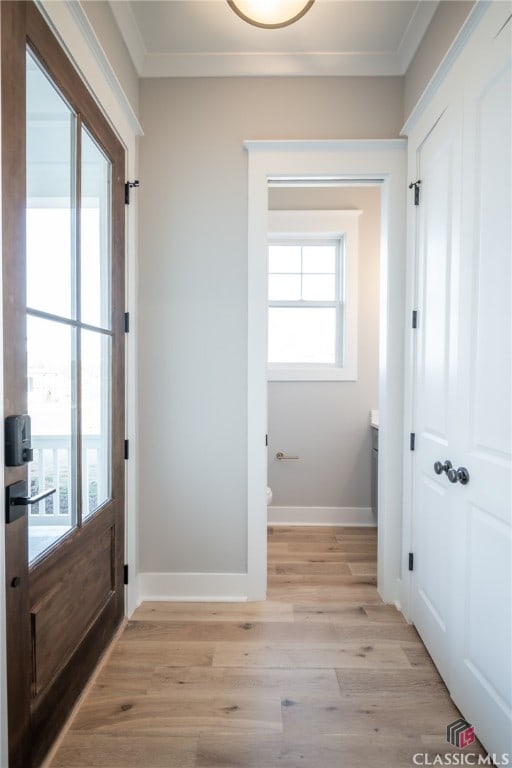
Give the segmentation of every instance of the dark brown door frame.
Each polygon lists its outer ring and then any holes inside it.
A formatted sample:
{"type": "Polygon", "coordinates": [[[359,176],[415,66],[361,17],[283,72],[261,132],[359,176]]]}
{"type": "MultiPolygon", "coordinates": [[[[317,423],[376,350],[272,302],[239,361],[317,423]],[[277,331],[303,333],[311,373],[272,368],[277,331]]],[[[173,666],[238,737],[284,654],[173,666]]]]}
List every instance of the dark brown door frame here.
{"type": "MultiPolygon", "coordinates": [[[[25,307],[26,303],[25,270],[20,270],[26,242],[24,209],[26,194],[25,165],[26,140],[25,79],[26,7],[23,2],[18,8],[14,2],[1,3],[2,146],[2,253],[4,286],[15,286],[9,299],[4,288],[4,304],[3,323],[4,343],[20,355],[3,366],[4,390],[10,397],[4,401],[4,417],[27,412],[26,388],[18,385],[26,375],[24,332],[26,326],[25,307]],[[18,97],[21,86],[22,99],[18,97]]],[[[27,521],[26,516],[5,526],[6,592],[6,630],[9,768],[20,768],[30,765],[30,746],[26,736],[30,726],[30,697],[31,671],[25,660],[30,656],[30,641],[28,583],[28,543],[27,521]],[[21,557],[27,564],[21,571],[19,565],[21,557]]],[[[5,486],[26,479],[26,467],[5,467],[5,486]]]]}
{"type": "MultiPolygon", "coordinates": [[[[113,412],[112,497],[119,501],[111,515],[111,525],[116,527],[117,544],[113,556],[111,598],[84,633],[77,652],[56,676],[43,708],[33,694],[33,656],[30,611],[50,574],[44,560],[28,573],[28,515],[5,526],[6,554],[6,624],[9,768],[26,768],[39,765],[53,742],[124,615],[123,566],[124,562],[124,150],[118,139],[112,140],[112,133],[97,105],[58,44],[33,2],[2,0],[0,4],[1,23],[2,127],[2,190],[4,313],[4,416],[26,413],[26,339],[25,253],[26,159],[25,58],[27,41],[56,82],[64,96],[79,114],[83,112],[97,142],[107,149],[112,162],[113,228],[113,251],[121,253],[123,258],[113,260],[112,327],[113,356],[118,362],[113,372],[113,412]]],[[[63,557],[79,540],[89,544],[99,527],[98,520],[90,520],[85,528],[73,531],[59,548],[63,557]]],[[[26,467],[5,467],[5,486],[26,478],[26,467]]]]}

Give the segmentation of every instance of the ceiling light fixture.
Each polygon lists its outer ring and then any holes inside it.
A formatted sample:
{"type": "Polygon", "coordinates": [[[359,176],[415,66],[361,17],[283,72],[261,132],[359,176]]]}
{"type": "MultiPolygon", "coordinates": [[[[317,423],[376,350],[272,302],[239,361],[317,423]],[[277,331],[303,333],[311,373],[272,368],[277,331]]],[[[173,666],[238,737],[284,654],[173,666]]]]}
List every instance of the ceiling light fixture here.
{"type": "Polygon", "coordinates": [[[261,28],[274,29],[288,26],[304,16],[316,0],[227,0],[230,7],[238,16],[248,23],[261,28]]]}

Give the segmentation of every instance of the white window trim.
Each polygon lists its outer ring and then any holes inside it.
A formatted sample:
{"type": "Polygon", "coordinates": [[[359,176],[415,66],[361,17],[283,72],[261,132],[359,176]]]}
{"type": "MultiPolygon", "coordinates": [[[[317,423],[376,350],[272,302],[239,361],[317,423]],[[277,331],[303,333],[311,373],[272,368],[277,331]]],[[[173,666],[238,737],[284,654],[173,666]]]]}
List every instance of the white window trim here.
{"type": "Polygon", "coordinates": [[[344,291],[342,332],[343,367],[321,365],[275,364],[267,364],[267,380],[273,381],[357,381],[358,297],[358,272],[359,220],[362,210],[270,210],[268,216],[268,239],[293,238],[297,240],[312,238],[344,239],[344,291]]]}

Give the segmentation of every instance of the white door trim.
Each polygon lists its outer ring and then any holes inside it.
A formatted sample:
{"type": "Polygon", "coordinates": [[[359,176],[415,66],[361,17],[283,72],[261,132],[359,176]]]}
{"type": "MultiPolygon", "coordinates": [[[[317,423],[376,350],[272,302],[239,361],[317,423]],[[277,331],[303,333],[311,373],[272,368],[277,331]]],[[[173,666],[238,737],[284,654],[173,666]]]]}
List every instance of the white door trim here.
{"type": "Polygon", "coordinates": [[[267,419],[267,287],[268,178],[289,177],[355,180],[376,180],[381,187],[381,276],[379,398],[380,415],[379,456],[379,478],[378,589],[384,601],[401,605],[402,599],[402,463],[404,355],[405,257],[405,211],[406,191],[405,176],[406,140],[335,140],[331,141],[248,141],[244,143],[249,156],[248,211],[248,470],[247,497],[248,522],[247,531],[248,600],[264,600],[266,595],[267,457],[265,438],[267,419]]]}

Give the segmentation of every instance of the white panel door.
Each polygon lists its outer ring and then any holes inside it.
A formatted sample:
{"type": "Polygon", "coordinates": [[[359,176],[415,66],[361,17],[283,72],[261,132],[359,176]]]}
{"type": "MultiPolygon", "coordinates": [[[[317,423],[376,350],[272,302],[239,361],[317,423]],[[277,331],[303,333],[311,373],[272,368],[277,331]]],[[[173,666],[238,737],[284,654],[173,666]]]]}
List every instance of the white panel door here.
{"type": "Polygon", "coordinates": [[[487,25],[486,39],[464,69],[464,76],[452,84],[452,103],[422,142],[418,142],[417,159],[421,181],[421,201],[417,213],[417,304],[419,312],[414,393],[416,448],[414,458],[413,547],[416,561],[413,576],[413,620],[464,717],[475,727],[476,735],[491,754],[512,755],[512,448],[512,357],[511,116],[512,77],[511,72],[510,20],[503,27],[498,4],[494,31],[487,25]],[[466,468],[468,479],[461,472],[434,472],[448,459],[456,470],[466,468]]]}
{"type": "Polygon", "coordinates": [[[511,71],[510,22],[493,41],[489,49],[475,64],[469,80],[471,89],[465,97],[464,132],[464,180],[457,366],[456,428],[450,454],[456,464],[465,466],[470,472],[469,484],[453,486],[455,602],[453,611],[454,655],[451,694],[487,749],[498,754],[512,753],[512,560],[511,553],[512,529],[511,468],[512,326],[511,303],[512,258],[510,173],[512,168],[511,71]]]}
{"type": "Polygon", "coordinates": [[[450,406],[454,395],[450,368],[453,346],[453,318],[459,259],[457,234],[460,224],[461,126],[454,111],[447,109],[417,150],[417,160],[421,181],[421,199],[417,221],[418,283],[417,287],[419,318],[417,334],[417,351],[414,423],[416,435],[416,451],[413,458],[414,464],[413,492],[415,501],[414,527],[414,623],[445,680],[450,672],[450,656],[448,632],[451,609],[449,592],[446,587],[452,577],[451,547],[453,524],[451,509],[452,488],[445,472],[437,475],[433,468],[436,462],[443,464],[450,456],[450,434],[453,430],[453,411],[450,406]]]}

